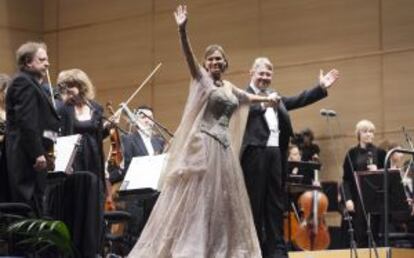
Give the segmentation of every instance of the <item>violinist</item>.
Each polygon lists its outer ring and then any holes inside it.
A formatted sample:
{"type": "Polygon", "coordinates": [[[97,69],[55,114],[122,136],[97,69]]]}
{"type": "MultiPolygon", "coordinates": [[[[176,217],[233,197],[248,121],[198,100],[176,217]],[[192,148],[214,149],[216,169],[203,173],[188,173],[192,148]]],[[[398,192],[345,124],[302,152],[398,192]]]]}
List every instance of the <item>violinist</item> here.
{"type": "Polygon", "coordinates": [[[95,96],[95,90],[93,85],[86,73],[79,69],[73,69],[60,72],[58,78],[58,85],[65,85],[67,89],[68,98],[63,106],[59,110],[62,120],[62,135],[82,134],[82,141],[78,150],[74,163],[74,171],[89,171],[100,177],[102,177],[103,167],[102,140],[107,134],[102,122],[103,109],[98,103],[93,100],[95,96]]]}
{"type": "Polygon", "coordinates": [[[46,75],[49,65],[46,45],[44,43],[32,42],[27,42],[19,47],[16,53],[17,64],[19,71],[12,79],[7,90],[6,101],[6,115],[7,119],[5,140],[8,177],[11,201],[16,202],[24,202],[30,205],[39,216],[43,213],[43,199],[46,182],[48,160],[47,160],[49,148],[52,146],[57,135],[59,119],[55,110],[48,98],[40,86],[46,75]]]}
{"type": "MultiPolygon", "coordinates": [[[[375,131],[375,126],[370,120],[362,120],[357,123],[355,132],[358,141],[358,145],[350,149],[344,158],[343,169],[343,182],[345,194],[344,200],[346,208],[351,214],[355,232],[355,237],[359,247],[366,247],[368,244],[366,220],[365,220],[361,204],[359,198],[357,187],[354,177],[354,172],[365,171],[369,170],[371,171],[383,168],[386,153],[382,149],[377,147],[373,144],[375,131]]],[[[375,217],[371,219],[373,232],[375,234],[377,220],[378,218],[375,217]]],[[[342,225],[347,225],[344,221],[342,225]]]]}
{"type": "Polygon", "coordinates": [[[79,69],[71,69],[60,72],[58,76],[57,84],[65,87],[67,96],[66,101],[58,110],[61,117],[61,132],[63,136],[76,134],[80,134],[82,137],[80,145],[78,146],[73,165],[73,171],[89,171],[98,177],[102,184],[102,194],[104,193],[103,186],[108,185],[105,179],[104,168],[103,139],[109,134],[107,124],[103,124],[103,107],[94,101],[95,93],[95,89],[91,81],[86,73],[79,69]]]}
{"type": "Polygon", "coordinates": [[[162,154],[165,143],[163,139],[156,135],[155,134],[153,129],[154,125],[153,121],[150,118],[154,119],[153,110],[152,108],[148,106],[143,105],[137,108],[135,113],[137,120],[137,125],[140,127],[134,126],[130,134],[122,136],[122,142],[124,158],[124,163],[125,171],[127,171],[129,167],[131,161],[133,157],[142,156],[162,154]]]}

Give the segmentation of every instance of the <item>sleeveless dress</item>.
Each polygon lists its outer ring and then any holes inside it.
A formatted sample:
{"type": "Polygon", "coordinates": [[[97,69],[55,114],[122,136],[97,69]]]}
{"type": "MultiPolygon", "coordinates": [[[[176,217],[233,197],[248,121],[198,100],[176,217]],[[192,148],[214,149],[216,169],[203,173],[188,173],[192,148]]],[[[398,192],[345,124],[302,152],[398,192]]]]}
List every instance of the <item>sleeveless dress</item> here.
{"type": "Polygon", "coordinates": [[[167,164],[169,173],[173,175],[168,177],[161,190],[160,196],[138,241],[128,257],[197,258],[250,258],[261,257],[260,249],[255,230],[239,161],[232,148],[229,132],[229,124],[231,116],[245,97],[244,93],[227,82],[221,87],[214,86],[212,80],[204,73],[203,77],[195,86],[203,89],[191,92],[183,118],[177,131],[175,140],[179,141],[181,128],[189,116],[194,115],[196,121],[191,128],[184,132],[182,138],[188,137],[190,140],[183,140],[183,144],[175,149],[182,161],[177,164],[167,164]],[[188,102],[198,103],[195,96],[199,96],[202,103],[204,98],[206,103],[197,109],[188,102]],[[175,165],[177,169],[171,168],[175,165]]]}

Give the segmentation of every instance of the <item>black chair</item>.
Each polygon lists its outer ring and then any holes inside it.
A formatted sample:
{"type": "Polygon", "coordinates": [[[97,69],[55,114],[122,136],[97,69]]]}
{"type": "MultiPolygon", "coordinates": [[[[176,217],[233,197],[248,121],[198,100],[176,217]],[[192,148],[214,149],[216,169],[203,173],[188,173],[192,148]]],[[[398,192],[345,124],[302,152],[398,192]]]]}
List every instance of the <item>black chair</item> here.
{"type": "Polygon", "coordinates": [[[34,215],[33,209],[29,205],[25,203],[11,202],[3,202],[5,203],[0,203],[0,218],[5,218],[3,217],[20,219],[21,218],[30,217],[34,215]]]}
{"type": "MultiPolygon", "coordinates": [[[[109,211],[104,213],[104,219],[106,227],[105,228],[105,257],[123,257],[126,253],[124,254],[122,246],[124,243],[124,233],[116,234],[112,232],[112,226],[116,224],[124,224],[125,227],[127,223],[131,218],[131,213],[124,211],[109,211]],[[116,243],[118,248],[114,249],[116,243]]],[[[122,231],[125,232],[125,229],[122,231]]]]}

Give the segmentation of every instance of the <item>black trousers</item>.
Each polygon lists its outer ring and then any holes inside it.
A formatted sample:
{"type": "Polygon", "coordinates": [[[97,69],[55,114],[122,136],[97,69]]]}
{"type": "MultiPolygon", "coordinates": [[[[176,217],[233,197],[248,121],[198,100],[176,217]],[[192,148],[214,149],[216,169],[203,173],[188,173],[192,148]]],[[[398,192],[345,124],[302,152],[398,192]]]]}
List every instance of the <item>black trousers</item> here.
{"type": "Polygon", "coordinates": [[[280,149],[277,147],[270,147],[248,146],[243,153],[241,161],[245,182],[251,205],[255,225],[262,251],[263,257],[287,257],[286,245],[283,236],[283,216],[286,199],[286,194],[283,188],[282,165],[280,149]]]}

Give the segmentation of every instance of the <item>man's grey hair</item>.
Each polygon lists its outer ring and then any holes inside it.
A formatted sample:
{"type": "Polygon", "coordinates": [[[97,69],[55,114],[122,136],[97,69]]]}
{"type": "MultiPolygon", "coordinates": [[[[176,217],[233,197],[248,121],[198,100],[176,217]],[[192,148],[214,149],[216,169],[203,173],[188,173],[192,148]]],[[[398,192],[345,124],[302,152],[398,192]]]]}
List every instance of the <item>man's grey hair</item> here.
{"type": "Polygon", "coordinates": [[[268,69],[273,70],[273,65],[270,60],[266,57],[259,57],[257,58],[256,58],[251,68],[252,71],[254,71],[259,67],[263,65],[268,68],[268,69]]]}

